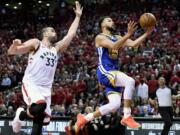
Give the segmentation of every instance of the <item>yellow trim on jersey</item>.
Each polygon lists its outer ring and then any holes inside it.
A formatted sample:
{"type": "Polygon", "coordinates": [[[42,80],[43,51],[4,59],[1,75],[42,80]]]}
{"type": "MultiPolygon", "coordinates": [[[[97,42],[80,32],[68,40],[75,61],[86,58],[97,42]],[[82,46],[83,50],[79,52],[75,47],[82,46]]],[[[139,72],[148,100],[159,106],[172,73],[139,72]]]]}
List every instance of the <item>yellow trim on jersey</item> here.
{"type": "Polygon", "coordinates": [[[110,91],[106,94],[108,95],[113,94],[117,94],[121,95],[121,93],[119,92],[114,91],[110,91]]]}
{"type": "Polygon", "coordinates": [[[117,87],[115,85],[115,78],[114,78],[107,74],[105,74],[108,79],[113,87],[117,87]]]}
{"type": "Polygon", "coordinates": [[[113,71],[108,71],[108,73],[113,75],[114,76],[115,76],[114,78],[111,76],[107,74],[105,74],[108,79],[113,87],[116,87],[118,86],[115,86],[116,76],[118,73],[120,73],[120,71],[115,70],[113,71]]]}

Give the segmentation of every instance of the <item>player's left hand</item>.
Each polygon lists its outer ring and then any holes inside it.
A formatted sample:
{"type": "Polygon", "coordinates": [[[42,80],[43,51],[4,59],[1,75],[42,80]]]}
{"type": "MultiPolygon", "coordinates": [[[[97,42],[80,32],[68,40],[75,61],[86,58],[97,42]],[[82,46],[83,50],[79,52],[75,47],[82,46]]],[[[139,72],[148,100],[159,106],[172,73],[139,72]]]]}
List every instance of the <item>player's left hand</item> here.
{"type": "Polygon", "coordinates": [[[80,3],[77,1],[75,1],[75,8],[73,8],[75,13],[77,17],[81,17],[83,9],[83,7],[81,7],[80,3]]]}

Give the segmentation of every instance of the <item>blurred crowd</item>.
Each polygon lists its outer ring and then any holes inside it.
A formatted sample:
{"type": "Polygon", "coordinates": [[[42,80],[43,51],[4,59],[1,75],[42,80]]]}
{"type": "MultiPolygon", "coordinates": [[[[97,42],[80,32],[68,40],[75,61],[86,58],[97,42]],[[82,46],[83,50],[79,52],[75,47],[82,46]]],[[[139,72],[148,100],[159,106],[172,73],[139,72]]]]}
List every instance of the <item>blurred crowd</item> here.
{"type": "MultiPolygon", "coordinates": [[[[120,55],[119,59],[120,63],[119,69],[131,76],[136,80],[136,88],[134,96],[133,109],[133,116],[148,117],[158,116],[158,110],[156,106],[152,106],[148,101],[148,97],[154,94],[158,87],[158,82],[157,80],[159,76],[164,76],[166,79],[167,86],[178,93],[180,93],[180,29],[179,12],[173,5],[169,4],[163,7],[163,3],[155,3],[147,4],[146,2],[142,1],[136,9],[132,9],[129,3],[127,7],[113,3],[108,3],[111,8],[93,7],[84,10],[84,14],[81,19],[81,23],[76,36],[68,49],[68,51],[61,55],[58,64],[52,90],[52,116],[71,116],[80,112],[85,113],[96,110],[100,106],[108,102],[104,93],[104,86],[103,86],[97,82],[96,74],[96,70],[98,59],[97,53],[95,48],[94,39],[98,31],[98,21],[101,16],[110,15],[115,21],[117,28],[117,34],[124,35],[127,30],[127,24],[129,20],[133,20],[137,21],[143,12],[151,12],[157,17],[157,24],[153,32],[150,36],[139,48],[135,49],[123,47],[120,51],[120,55]]],[[[48,26],[43,22],[36,23],[23,21],[18,23],[2,23],[0,30],[0,101],[0,116],[13,116],[18,106],[24,105],[21,92],[21,82],[27,63],[28,55],[7,56],[7,51],[12,42],[13,39],[18,38],[24,41],[38,36],[41,27],[48,26]]],[[[48,24],[54,27],[61,38],[66,34],[73,18],[73,14],[68,15],[67,19],[63,20],[58,23],[48,23],[48,24]]],[[[180,99],[173,99],[174,116],[180,117],[180,99]]],[[[143,33],[143,30],[139,27],[133,36],[136,37],[143,33]]],[[[119,113],[123,112],[120,108],[119,113]]],[[[124,4],[127,0],[123,0],[124,4]]],[[[66,9],[67,14],[69,9],[66,9]]]]}

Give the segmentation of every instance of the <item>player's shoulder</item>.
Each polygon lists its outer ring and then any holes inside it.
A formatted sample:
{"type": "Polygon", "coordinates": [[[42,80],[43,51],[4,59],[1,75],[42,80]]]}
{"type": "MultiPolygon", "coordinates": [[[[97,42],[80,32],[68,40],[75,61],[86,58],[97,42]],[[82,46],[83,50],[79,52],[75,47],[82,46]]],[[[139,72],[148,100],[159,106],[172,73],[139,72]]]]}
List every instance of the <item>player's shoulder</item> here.
{"type": "Polygon", "coordinates": [[[33,47],[32,51],[37,52],[37,50],[39,50],[41,43],[41,41],[40,40],[36,38],[33,38],[29,40],[31,45],[33,46],[33,47]]]}
{"type": "Polygon", "coordinates": [[[96,39],[102,38],[103,37],[102,34],[97,34],[95,38],[96,39]]]}
{"type": "MultiPolygon", "coordinates": [[[[108,35],[100,33],[100,34],[97,35],[96,38],[104,39],[105,38],[110,37],[112,36],[108,35]]],[[[115,34],[117,35],[112,35],[117,38],[121,38],[123,36],[119,35],[115,34]]]]}
{"type": "Polygon", "coordinates": [[[33,38],[28,40],[31,41],[35,43],[39,43],[41,41],[37,38],[33,38]]]}
{"type": "Polygon", "coordinates": [[[41,41],[40,40],[36,38],[31,38],[33,39],[29,39],[27,42],[36,48],[36,47],[40,45],[41,41]]]}
{"type": "Polygon", "coordinates": [[[107,37],[100,33],[101,34],[96,35],[95,40],[97,41],[98,40],[107,39],[107,37]]]}

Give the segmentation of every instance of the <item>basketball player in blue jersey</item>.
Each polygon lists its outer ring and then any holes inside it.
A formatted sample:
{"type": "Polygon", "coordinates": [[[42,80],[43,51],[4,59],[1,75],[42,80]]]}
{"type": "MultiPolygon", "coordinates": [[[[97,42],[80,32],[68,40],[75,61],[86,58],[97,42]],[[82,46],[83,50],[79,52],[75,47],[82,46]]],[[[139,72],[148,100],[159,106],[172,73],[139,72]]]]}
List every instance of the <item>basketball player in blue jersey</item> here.
{"type": "Polygon", "coordinates": [[[126,125],[131,128],[139,128],[140,124],[135,121],[131,115],[131,103],[133,92],[135,88],[135,80],[124,73],[120,71],[118,71],[118,57],[119,57],[118,53],[119,48],[124,46],[133,47],[138,47],[146,38],[152,32],[153,28],[148,28],[146,32],[135,40],[131,40],[130,38],[135,31],[137,27],[135,22],[131,21],[128,24],[127,33],[123,37],[119,36],[113,35],[113,31],[115,30],[115,26],[113,20],[109,17],[105,17],[100,20],[99,25],[101,28],[101,32],[103,32],[96,36],[95,41],[95,42],[99,57],[99,64],[97,70],[98,81],[106,87],[106,92],[109,102],[108,104],[102,106],[96,111],[85,116],[81,114],[77,114],[77,121],[75,125],[75,128],[76,132],[88,122],[94,119],[95,118],[105,115],[111,112],[116,111],[119,107],[120,109],[121,101],[121,97],[122,87],[124,87],[124,115],[121,121],[121,124],[126,125]]]}

